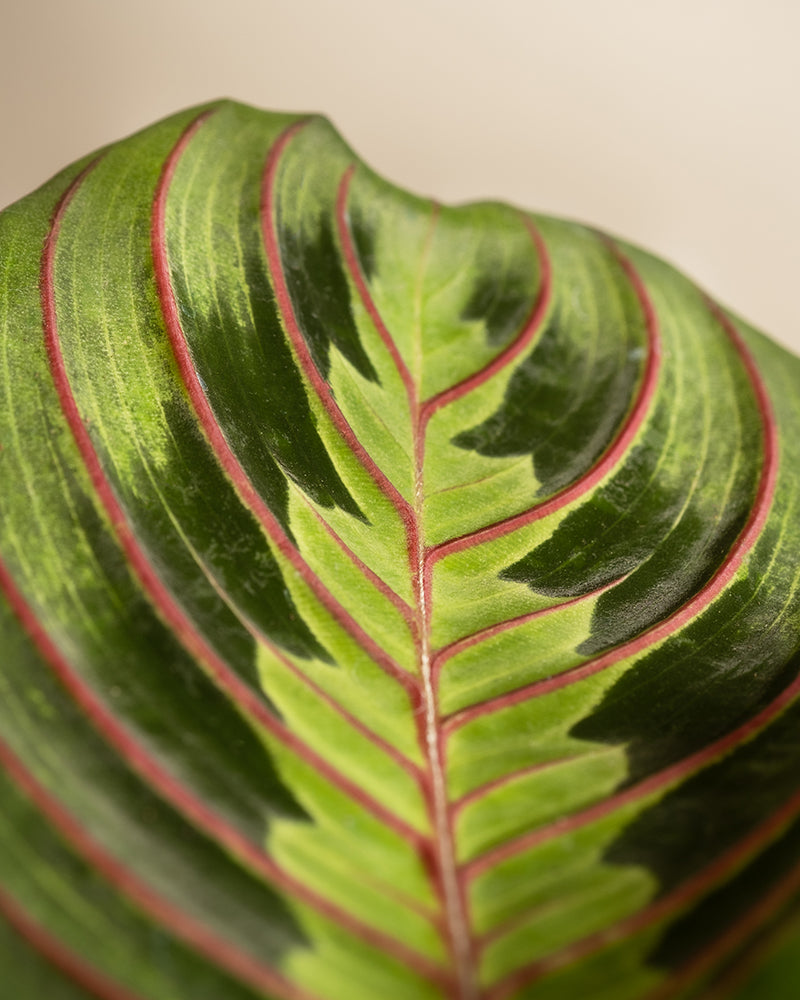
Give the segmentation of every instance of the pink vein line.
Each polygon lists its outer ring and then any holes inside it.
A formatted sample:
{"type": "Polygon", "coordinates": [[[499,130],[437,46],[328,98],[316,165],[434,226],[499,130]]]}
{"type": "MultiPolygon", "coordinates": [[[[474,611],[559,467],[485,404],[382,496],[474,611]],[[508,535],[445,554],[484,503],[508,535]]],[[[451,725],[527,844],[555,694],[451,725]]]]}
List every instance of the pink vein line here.
{"type": "MultiPolygon", "coordinates": [[[[540,272],[540,286],[529,316],[516,338],[488,364],[456,385],[435,395],[420,406],[415,381],[372,296],[359,263],[347,217],[348,199],[355,167],[351,165],[344,174],[338,191],[336,211],[338,233],[349,273],[372,322],[395,365],[406,391],[410,416],[415,425],[417,468],[421,469],[424,452],[424,440],[428,421],[437,410],[470,392],[508,365],[529,347],[540,328],[549,308],[552,295],[552,266],[543,240],[528,218],[523,218],[537,252],[540,272]]],[[[536,612],[486,629],[436,652],[431,659],[431,679],[435,690],[441,668],[447,659],[466,648],[506,629],[533,619],[546,612],[536,612]]],[[[420,600],[430,600],[430,563],[424,569],[420,600]]],[[[414,574],[413,555],[418,540],[409,533],[409,548],[414,574]]],[[[456,812],[453,807],[450,812],[451,824],[456,812]]]]}
{"type": "Polygon", "coordinates": [[[739,744],[762,729],[800,693],[800,678],[785,689],[780,696],[742,725],[698,751],[617,794],[582,811],[563,818],[547,826],[541,827],[489,851],[470,862],[464,871],[469,878],[475,878],[493,866],[550,839],[581,827],[686,777],[734,749],[739,744]]]}
{"type": "MultiPolygon", "coordinates": [[[[439,901],[442,916],[440,928],[450,952],[455,977],[448,990],[448,996],[466,998],[474,996],[475,990],[471,967],[471,942],[466,922],[463,895],[455,877],[455,867],[445,860],[452,837],[452,825],[446,812],[441,809],[438,780],[442,773],[439,758],[441,747],[437,732],[432,746],[431,713],[435,711],[435,691],[430,687],[427,663],[427,612],[431,596],[424,578],[422,558],[425,550],[420,536],[417,506],[409,506],[409,516],[404,521],[409,569],[413,583],[415,602],[412,633],[424,686],[423,709],[418,716],[417,740],[428,764],[424,788],[431,825],[435,832],[436,849],[432,843],[427,863],[432,885],[439,901]]],[[[338,233],[348,271],[397,369],[406,391],[411,425],[414,430],[415,504],[420,504],[424,443],[420,430],[417,390],[411,374],[372,300],[363,278],[353,245],[347,218],[347,200],[354,167],[344,173],[337,195],[336,216],[338,233]]]]}
{"type": "MultiPolygon", "coordinates": [[[[298,570],[320,600],[384,670],[405,688],[417,721],[421,700],[419,681],[404,670],[375,643],[322,585],[285,535],[271,512],[263,503],[230,449],[197,377],[180,323],[170,279],[164,236],[167,195],[177,164],[193,133],[191,126],[175,147],[167,160],[154,203],[153,232],[153,253],[157,280],[168,330],[178,365],[197,414],[219,458],[245,500],[261,521],[280,549],[298,570]]],[[[270,151],[265,169],[262,191],[262,219],[267,256],[276,290],[276,298],[289,334],[308,378],[332,417],[334,424],[388,499],[394,503],[408,531],[415,531],[413,511],[375,465],[356,439],[316,369],[306,347],[292,310],[274,231],[273,190],[279,159],[288,141],[304,123],[300,122],[286,130],[270,151]]],[[[409,828],[405,838],[415,845],[424,863],[429,864],[430,843],[417,832],[409,828]]],[[[434,970],[432,978],[441,977],[441,970],[434,970]]]]}
{"type": "Polygon", "coordinates": [[[276,719],[263,700],[227,666],[208,644],[185,614],[161,580],[136,539],[124,512],[104,471],[81,416],[72,390],[60,346],[57,324],[53,278],[55,249],[63,216],[74,194],[86,176],[86,171],[71,186],[57,208],[42,256],[41,287],[45,340],[51,371],[63,412],[90,476],[94,489],[112,524],[131,567],[162,618],[168,623],[188,651],[207,666],[216,682],[246,714],[260,722],[275,738],[322,774],[331,782],[404,838],[418,836],[415,831],[344,776],[331,767],[327,761],[300,740],[276,719]]]}
{"type": "Polygon", "coordinates": [[[537,845],[602,818],[608,814],[678,781],[735,748],[738,744],[762,728],[800,692],[800,681],[796,681],[769,705],[739,727],[700,750],[617,794],[582,811],[563,818],[547,826],[543,826],[495,848],[476,858],[465,867],[465,876],[475,878],[493,866],[537,845]]]}
{"type": "Polygon", "coordinates": [[[349,547],[340,536],[309,502],[308,507],[326,532],[353,564],[396,609],[401,615],[412,632],[414,626],[413,613],[408,603],[404,600],[349,547]]]}
{"type": "MultiPolygon", "coordinates": [[[[430,812],[444,846],[434,878],[443,908],[448,912],[450,944],[462,991],[472,996],[475,988],[472,983],[472,937],[465,919],[467,908],[464,883],[456,869],[451,848],[453,837],[453,809],[447,804],[443,811],[434,791],[434,773],[444,774],[444,751],[438,719],[437,696],[438,671],[429,657],[427,632],[431,601],[431,562],[427,557],[428,551],[420,539],[416,511],[412,510],[413,518],[406,523],[407,542],[419,622],[415,635],[421,663],[427,662],[426,701],[426,732],[420,732],[420,743],[427,748],[431,777],[430,812]],[[431,746],[431,724],[436,726],[435,749],[431,746]],[[452,864],[452,878],[446,875],[452,864]]],[[[420,405],[414,379],[374,302],[359,264],[347,218],[348,194],[354,170],[351,166],[345,173],[339,187],[336,212],[339,238],[351,277],[370,317],[397,369],[406,392],[414,437],[416,500],[420,504],[427,423],[438,408],[459,398],[477,387],[508,364],[527,348],[540,327],[549,304],[551,289],[551,268],[544,244],[528,219],[524,220],[538,253],[540,265],[540,287],[529,317],[514,341],[478,372],[420,405]]]]}
{"type": "MultiPolygon", "coordinates": [[[[380,491],[397,512],[406,534],[408,564],[413,574],[418,543],[418,527],[414,508],[401,494],[371,457],[357,437],[334,397],[330,387],[317,368],[299,326],[287,285],[276,228],[277,222],[275,191],[281,160],[288,145],[306,123],[298,121],[281,135],[268,154],[263,177],[261,207],[264,243],[278,307],[300,368],[320,401],[339,435],[380,491]]],[[[424,751],[422,692],[418,681],[414,679],[414,699],[415,721],[420,744],[424,751]]],[[[418,843],[420,856],[436,882],[436,876],[433,872],[433,842],[418,843]]],[[[341,218],[345,208],[343,200],[347,188],[340,184],[337,200],[337,217],[341,218]]],[[[426,775],[421,774],[419,784],[426,801],[430,802],[430,786],[426,775]]],[[[413,616],[409,622],[412,635],[419,643],[419,625],[413,616]]]]}
{"type": "MultiPolygon", "coordinates": [[[[480,370],[430,397],[420,405],[418,420],[418,437],[424,437],[427,424],[437,410],[465,396],[502,370],[529,347],[539,330],[550,306],[552,295],[552,267],[543,238],[530,220],[523,215],[522,219],[536,248],[540,271],[539,289],[530,315],[515,339],[480,370]]],[[[382,317],[376,305],[362,273],[346,218],[346,209],[351,182],[355,168],[351,166],[342,178],[337,203],[337,217],[339,234],[347,264],[360,297],[380,337],[397,367],[413,412],[417,406],[417,390],[412,375],[382,317]]]]}
{"type": "Polygon", "coordinates": [[[100,1000],[145,1000],[140,994],[136,994],[98,971],[69,949],[51,933],[31,918],[25,910],[0,886],[0,912],[19,935],[25,939],[44,959],[74,982],[79,987],[100,1000]]]}
{"type": "Polygon", "coordinates": [[[351,165],[344,173],[338,190],[336,209],[337,228],[347,268],[370,318],[390,356],[400,376],[413,411],[416,405],[417,389],[410,371],[375,304],[362,273],[347,220],[347,208],[350,188],[356,165],[351,165]]]}
{"type": "Polygon", "coordinates": [[[741,359],[753,388],[763,427],[763,461],[758,488],[748,521],[717,571],[708,583],[690,600],[670,616],[640,635],[603,655],[571,669],[456,713],[446,719],[446,728],[451,731],[464,725],[476,718],[555,691],[598,673],[625,658],[633,656],[674,633],[705,609],[729,584],[760,535],[767,518],[774,495],[778,469],[778,451],[777,430],[766,389],[750,354],[739,333],[721,310],[709,301],[709,307],[730,338],[741,359]]]}
{"type": "Polygon", "coordinates": [[[464,794],[452,804],[452,811],[454,818],[464,809],[496,790],[531,775],[543,772],[552,768],[581,759],[581,755],[572,755],[539,762],[500,776],[489,781],[464,794]]]}
{"type": "Polygon", "coordinates": [[[365,924],[306,886],[281,868],[263,851],[172,776],[125,728],[72,667],[52,640],[17,588],[6,566],[0,560],[0,588],[5,593],[11,608],[58,679],[95,728],[139,777],[192,824],[257,875],[303,902],[351,933],[414,967],[426,969],[435,981],[442,977],[442,970],[412,949],[365,924]]]}
{"type": "Polygon", "coordinates": [[[311,1000],[311,995],[288,982],[273,969],[225,940],[155,891],[121,862],[106,851],[88,832],[39,782],[5,742],[0,741],[0,763],[14,783],[82,857],[111,884],[172,935],[188,944],[205,959],[210,959],[227,972],[259,990],[267,990],[284,1000],[311,1000]]]}
{"type": "Polygon", "coordinates": [[[393,745],[369,728],[301,670],[266,637],[253,630],[258,639],[268,645],[271,653],[309,690],[325,703],[354,729],[396,763],[418,783],[422,783],[423,779],[421,769],[393,745]]]}
{"type": "Polygon", "coordinates": [[[379,467],[358,438],[338,405],[328,384],[318,370],[298,324],[285,278],[276,228],[275,188],[280,161],[287,146],[295,135],[307,123],[300,121],[289,127],[279,138],[270,151],[265,168],[262,192],[262,224],[267,257],[274,283],[276,299],[289,337],[302,370],[329,416],[337,431],[374,483],[396,510],[407,532],[416,530],[413,508],[379,467]]]}
{"type": "MultiPolygon", "coordinates": [[[[678,990],[687,986],[710,969],[731,957],[731,953],[749,945],[752,938],[800,891],[800,864],[798,864],[769,892],[759,902],[756,906],[749,910],[725,932],[706,950],[689,961],[666,982],[646,996],[645,1000],[668,1000],[676,995],[678,990]]],[[[746,960],[744,976],[734,974],[730,989],[724,989],[719,993],[715,990],[712,996],[717,997],[734,995],[731,991],[756,970],[746,960]]],[[[763,960],[763,954],[758,957],[763,960]]]]}
{"type": "MultiPolygon", "coordinates": [[[[313,692],[350,725],[402,767],[409,775],[419,781],[420,768],[395,747],[353,715],[347,709],[294,664],[292,660],[246,615],[233,608],[239,621],[255,640],[270,650],[273,656],[302,683],[313,692]]],[[[213,574],[204,571],[208,580],[223,600],[227,601],[227,595],[213,574]]]]}
{"type": "Polygon", "coordinates": [[[625,936],[636,934],[690,906],[775,839],[800,812],[800,793],[795,793],[786,803],[731,848],[685,881],[674,890],[640,911],[610,926],[568,946],[558,953],[535,961],[511,974],[490,990],[486,1000],[506,1000],[518,990],[532,983],[548,973],[580,960],[625,936]]]}
{"type": "MultiPolygon", "coordinates": [[[[186,648],[209,667],[217,683],[245,713],[261,722],[273,735],[396,833],[414,844],[422,836],[341,775],[272,716],[266,704],[224,664],[208,646],[175,602],[138,545],[94,449],[72,393],[58,342],[53,281],[54,254],[62,217],[76,191],[94,163],[74,181],[57,206],[42,258],[41,288],[45,339],[52,372],[63,410],[97,494],[106,511],[133,570],[166,622],[177,634],[186,648]]],[[[361,937],[371,931],[285,875],[278,867],[236,831],[187,793],[165,773],[148,765],[146,754],[101,707],[52,646],[36,620],[29,615],[25,620],[33,623],[34,635],[48,642],[41,648],[58,657],[53,663],[68,688],[96,722],[103,718],[103,732],[119,748],[124,747],[135,769],[181,805],[181,812],[192,816],[219,841],[236,845],[239,857],[244,853],[250,864],[258,857],[257,869],[298,894],[303,893],[319,910],[324,906],[342,925],[358,926],[361,937]]],[[[379,935],[388,947],[398,947],[407,954],[406,948],[379,935]]],[[[0,565],[0,579],[11,585],[11,578],[0,565]]]]}
{"type": "MultiPolygon", "coordinates": [[[[757,540],[766,521],[774,494],[778,464],[777,430],[765,387],[751,357],[738,332],[717,306],[709,305],[729,335],[740,354],[753,386],[763,425],[763,461],[759,487],[748,522],[720,568],[707,586],[680,610],[663,623],[612,653],[615,659],[638,652],[654,642],[674,632],[706,607],[728,584],[757,540]]],[[[735,730],[699,751],[622,792],[584,811],[565,818],[548,827],[542,827],[479,857],[468,866],[470,877],[474,877],[491,866],[567,830],[573,830],[683,777],[733,748],[768,723],[800,689],[800,681],[796,681],[768,706],[735,730]]],[[[609,657],[602,657],[591,665],[600,670],[609,661],[609,657]]]]}
{"type": "Polygon", "coordinates": [[[496,374],[509,366],[522,353],[527,349],[540,329],[549,308],[552,296],[552,267],[545,244],[537,229],[529,218],[523,214],[522,218],[536,249],[540,268],[539,288],[532,311],[527,321],[515,339],[483,368],[450,387],[430,397],[423,403],[420,414],[420,430],[423,434],[431,417],[442,407],[458,400],[479,387],[496,374]]]}
{"type": "MultiPolygon", "coordinates": [[[[419,422],[419,406],[417,386],[411,373],[381,315],[375,304],[365,280],[356,253],[348,220],[348,199],[356,165],[350,165],[344,173],[338,188],[335,210],[337,231],[347,270],[360,298],[396,368],[405,390],[409,411],[409,420],[414,430],[414,457],[417,480],[421,469],[424,443],[419,422]]],[[[410,625],[416,648],[419,652],[423,638],[420,632],[421,625],[419,607],[424,596],[418,578],[417,566],[418,554],[422,545],[417,514],[413,505],[404,499],[397,509],[405,530],[409,571],[414,588],[416,608],[412,613],[410,625]]],[[[423,713],[420,708],[418,734],[421,746],[425,751],[426,739],[423,729],[423,713]]]]}
{"type": "Polygon", "coordinates": [[[618,579],[593,591],[548,607],[536,610],[486,627],[438,649],[432,659],[432,666],[438,675],[446,662],[466,650],[491,639],[505,632],[519,627],[543,617],[549,616],[561,610],[592,599],[619,583],[618,579]]]}
{"type": "Polygon", "coordinates": [[[547,500],[522,512],[485,527],[436,545],[431,549],[429,559],[436,561],[475,545],[489,542],[551,514],[584,495],[608,475],[624,456],[647,416],[654,396],[660,367],[661,349],[658,321],[652,302],[641,278],[631,262],[610,240],[609,245],[627,276],[639,301],[645,320],[648,341],[646,365],[636,400],[617,437],[598,461],[585,475],[547,500]]]}
{"type": "Polygon", "coordinates": [[[405,688],[415,708],[418,698],[418,686],[413,677],[401,668],[362,628],[321,582],[292,543],[269,508],[260,496],[232,450],[215,416],[198,377],[182,327],[172,285],[165,236],[166,204],[170,186],[179,160],[197,130],[209,115],[205,114],[193,122],[183,134],[167,159],[154,197],[151,232],[151,245],[157,287],[168,334],[180,373],[193,408],[219,462],[244,502],[254,514],[276,547],[298,573],[324,607],[381,668],[405,688]]]}

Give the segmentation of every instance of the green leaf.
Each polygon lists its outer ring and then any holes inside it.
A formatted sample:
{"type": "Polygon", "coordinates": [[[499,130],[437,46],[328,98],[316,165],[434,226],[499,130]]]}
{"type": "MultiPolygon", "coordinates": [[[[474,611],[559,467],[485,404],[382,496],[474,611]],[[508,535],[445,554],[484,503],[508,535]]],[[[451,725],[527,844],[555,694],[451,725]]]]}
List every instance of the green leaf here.
{"type": "Polygon", "coordinates": [[[449,208],[400,192],[365,167],[325,120],[220,103],[182,113],[75,165],[0,216],[0,962],[13,1000],[376,1000],[654,1000],[671,997],[792,995],[800,874],[800,482],[800,364],[655,257],[586,228],[491,203],[449,208]]]}

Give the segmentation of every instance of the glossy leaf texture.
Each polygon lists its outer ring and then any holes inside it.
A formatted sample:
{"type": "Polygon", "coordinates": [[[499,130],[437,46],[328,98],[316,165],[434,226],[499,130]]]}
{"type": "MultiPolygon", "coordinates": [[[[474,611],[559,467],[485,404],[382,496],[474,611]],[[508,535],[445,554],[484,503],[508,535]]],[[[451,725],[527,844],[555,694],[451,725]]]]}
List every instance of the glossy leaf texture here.
{"type": "Polygon", "coordinates": [[[791,951],[800,891],[800,393],[800,363],[716,304],[666,263],[590,229],[490,203],[450,208],[401,192],[364,166],[325,120],[222,103],[182,113],[75,165],[0,216],[0,958],[6,997],[60,1000],[643,1000],[761,994],[753,983],[799,983],[791,951]]]}

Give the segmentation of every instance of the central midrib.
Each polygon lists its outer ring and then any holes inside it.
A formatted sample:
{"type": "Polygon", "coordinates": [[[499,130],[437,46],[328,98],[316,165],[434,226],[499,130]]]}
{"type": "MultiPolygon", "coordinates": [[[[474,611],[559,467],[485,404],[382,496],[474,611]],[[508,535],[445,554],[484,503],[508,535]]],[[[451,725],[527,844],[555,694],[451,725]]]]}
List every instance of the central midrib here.
{"type": "Polygon", "coordinates": [[[428,804],[434,841],[434,887],[441,900],[446,934],[455,973],[453,988],[454,1000],[478,1000],[479,996],[469,923],[456,864],[453,829],[445,772],[441,722],[438,708],[437,683],[433,670],[431,640],[432,596],[428,551],[425,543],[424,514],[425,491],[424,486],[425,441],[429,415],[420,399],[423,381],[422,318],[422,290],[424,274],[438,215],[435,207],[418,271],[414,297],[414,377],[407,385],[413,440],[414,472],[413,523],[407,526],[408,544],[415,602],[416,622],[415,642],[419,675],[421,679],[424,728],[420,735],[429,778],[428,804]]]}
{"type": "Polygon", "coordinates": [[[416,643],[419,669],[422,682],[422,699],[424,718],[424,751],[430,782],[429,808],[435,845],[436,888],[441,897],[448,941],[454,966],[459,1000],[477,1000],[479,995],[476,983],[470,930],[456,865],[453,830],[444,769],[441,728],[436,687],[433,675],[430,636],[431,612],[431,588],[426,566],[426,547],[424,542],[422,514],[424,497],[422,461],[424,457],[423,429],[418,420],[419,444],[416,449],[418,457],[415,479],[414,511],[415,529],[414,564],[417,623],[416,643]]]}

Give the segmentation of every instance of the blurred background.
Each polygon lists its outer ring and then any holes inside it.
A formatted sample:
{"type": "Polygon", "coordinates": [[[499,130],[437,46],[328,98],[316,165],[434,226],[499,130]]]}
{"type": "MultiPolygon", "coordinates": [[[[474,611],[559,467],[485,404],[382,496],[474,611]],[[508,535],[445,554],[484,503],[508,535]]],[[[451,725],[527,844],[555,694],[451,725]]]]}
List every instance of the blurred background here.
{"type": "Polygon", "coordinates": [[[24,195],[74,158],[184,107],[224,95],[274,110],[323,111],[372,167],[408,189],[449,201],[498,198],[543,212],[583,220],[640,244],[678,265],[734,310],[800,353],[800,57],[800,4],[793,0],[436,0],[71,0],[0,0],[0,124],[3,138],[0,174],[0,207],[24,195]]]}

